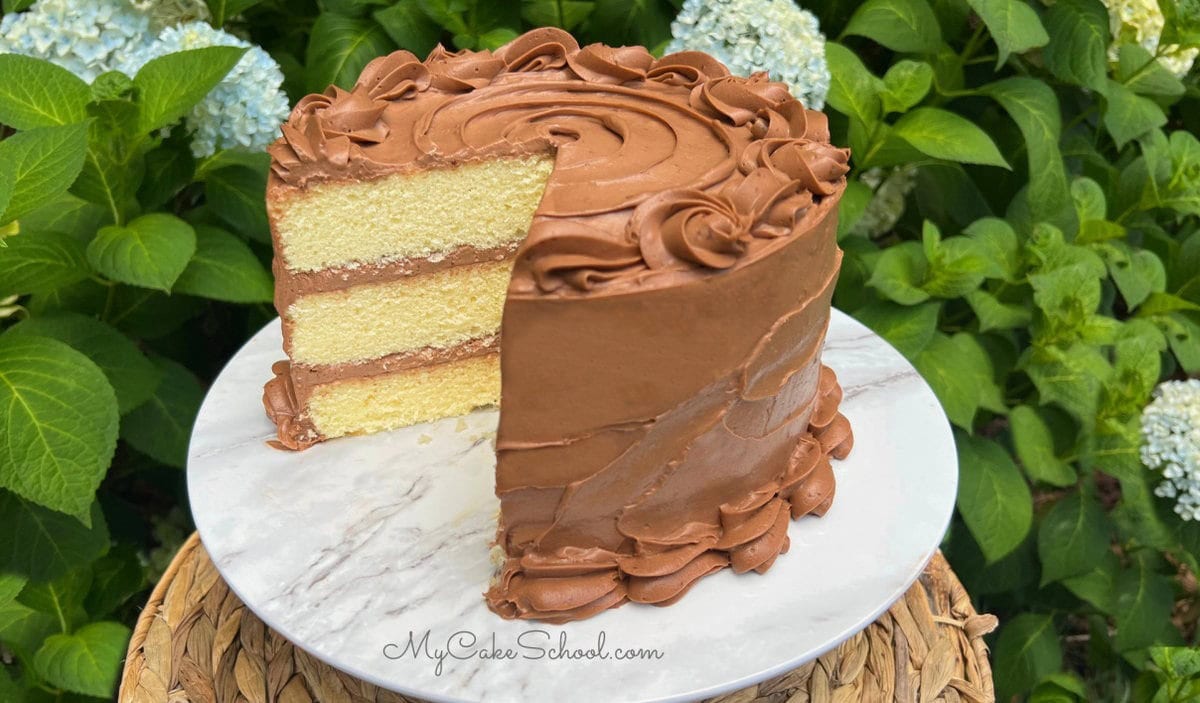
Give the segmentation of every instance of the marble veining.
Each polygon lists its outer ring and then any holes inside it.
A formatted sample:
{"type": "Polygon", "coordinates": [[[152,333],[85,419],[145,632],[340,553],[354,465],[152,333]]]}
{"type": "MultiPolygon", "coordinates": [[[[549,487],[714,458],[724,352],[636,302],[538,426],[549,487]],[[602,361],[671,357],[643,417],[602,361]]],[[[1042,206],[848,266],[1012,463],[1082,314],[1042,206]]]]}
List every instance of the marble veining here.
{"type": "Polygon", "coordinates": [[[686,701],[730,691],[790,669],[819,655],[870,623],[907,589],[938,545],[953,509],[957,472],[953,439],[946,418],[928,386],[898,352],[857,322],[834,310],[824,356],[846,390],[842,409],[855,427],[856,449],[846,461],[836,462],[837,498],[825,518],[803,518],[790,525],[791,548],[766,575],[735,575],[730,569],[701,580],[681,602],[666,609],[633,604],[563,626],[504,621],[487,610],[481,596],[492,571],[489,553],[498,503],[493,493],[495,409],[378,435],[332,440],[300,453],[273,450],[265,444],[275,434],[260,404],[260,389],[282,351],[278,319],[263,329],[233,359],[210,390],[195,426],[189,452],[188,483],[194,516],[207,550],[231,587],[261,619],[300,646],[334,666],[385,687],[434,701],[503,703],[570,700],[580,703],[686,701]],[[601,652],[606,656],[550,656],[575,650],[601,652]]]}

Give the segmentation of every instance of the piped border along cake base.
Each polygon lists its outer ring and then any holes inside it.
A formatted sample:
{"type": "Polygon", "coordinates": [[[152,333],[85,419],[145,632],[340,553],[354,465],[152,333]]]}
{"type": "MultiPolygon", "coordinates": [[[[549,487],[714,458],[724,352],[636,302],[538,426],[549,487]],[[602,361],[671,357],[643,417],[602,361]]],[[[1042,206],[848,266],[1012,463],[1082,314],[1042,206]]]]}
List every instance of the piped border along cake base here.
{"type": "Polygon", "coordinates": [[[896,350],[849,317],[834,310],[823,360],[836,371],[846,393],[842,408],[856,431],[855,449],[848,459],[835,463],[838,496],[827,516],[798,520],[789,526],[791,547],[765,575],[725,572],[702,580],[681,602],[666,608],[631,605],[563,626],[505,621],[488,611],[481,596],[492,573],[488,545],[494,534],[492,439],[498,413],[488,410],[377,435],[334,440],[300,453],[270,449],[273,428],[263,413],[259,392],[281,347],[278,320],[265,327],[237,354],[213,385],[197,419],[189,452],[188,485],[193,512],[203,542],[230,588],[267,624],[326,663],[377,685],[431,701],[473,702],[567,700],[577,703],[624,701],[687,701],[731,691],[792,669],[835,646],[873,621],[908,588],[938,546],[953,509],[958,471],[952,433],[933,392],[896,350]]]}

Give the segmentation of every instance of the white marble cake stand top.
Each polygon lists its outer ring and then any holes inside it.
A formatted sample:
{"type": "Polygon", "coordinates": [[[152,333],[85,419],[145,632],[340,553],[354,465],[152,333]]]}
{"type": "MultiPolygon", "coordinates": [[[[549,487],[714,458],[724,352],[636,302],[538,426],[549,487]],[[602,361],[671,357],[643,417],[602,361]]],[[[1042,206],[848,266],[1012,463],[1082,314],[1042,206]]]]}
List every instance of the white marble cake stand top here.
{"type": "Polygon", "coordinates": [[[262,620],[300,647],[343,671],[395,691],[436,702],[570,701],[579,703],[688,701],[736,690],[810,661],[868,625],[905,592],[937,548],[953,509],[958,474],[953,438],[944,414],[930,389],[900,354],[863,326],[835,310],[824,355],[845,388],[844,410],[855,430],[855,448],[849,459],[835,463],[837,490],[834,506],[824,518],[805,518],[790,524],[791,549],[764,575],[735,575],[729,570],[701,580],[678,604],[665,608],[630,604],[566,626],[504,621],[487,610],[481,595],[493,570],[488,555],[498,503],[493,494],[492,438],[498,414],[493,410],[377,435],[333,440],[300,453],[275,450],[265,444],[274,432],[261,406],[261,388],[282,351],[279,320],[268,325],[240,350],[212,386],[196,423],[189,451],[188,484],[194,517],[205,546],[229,586],[262,620]],[[429,635],[416,657],[406,646],[429,635]],[[552,656],[580,650],[581,657],[552,656]]]}

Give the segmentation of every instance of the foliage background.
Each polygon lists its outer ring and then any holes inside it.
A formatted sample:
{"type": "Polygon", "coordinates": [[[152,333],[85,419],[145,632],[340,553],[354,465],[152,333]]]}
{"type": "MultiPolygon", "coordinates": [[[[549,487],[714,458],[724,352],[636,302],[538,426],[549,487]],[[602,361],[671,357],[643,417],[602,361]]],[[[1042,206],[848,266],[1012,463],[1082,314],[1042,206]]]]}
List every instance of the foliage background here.
{"type": "MultiPolygon", "coordinates": [[[[1200,96],[1195,73],[1178,79],[1144,48],[1130,42],[1110,61],[1108,13],[1099,0],[1059,0],[1049,6],[1020,0],[837,0],[807,5],[822,21],[833,79],[828,108],[836,141],[854,148],[852,183],[843,204],[839,236],[847,257],[835,302],[886,337],[923,371],[954,423],[962,466],[959,508],[944,548],[981,609],[1001,615],[993,661],[1001,699],[1182,701],[1200,698],[1200,653],[1177,646],[1195,642],[1200,526],[1180,520],[1152,490],[1158,479],[1138,463],[1138,417],[1157,382],[1200,372],[1200,96]]],[[[0,700],[41,701],[111,698],[129,630],[153,582],[190,528],[182,474],[188,432],[206,385],[240,344],[271,317],[270,249],[262,201],[267,163],[263,155],[224,152],[196,161],[175,122],[238,61],[240,49],[208,48],[158,59],[132,78],[108,73],[90,86],[43,62],[0,55],[0,391],[0,669],[0,700]]],[[[263,45],[283,68],[291,100],[333,82],[348,87],[368,60],[401,46],[422,55],[439,41],[456,48],[494,48],[532,25],[561,25],[585,41],[665,46],[678,4],[664,0],[328,0],[317,2],[209,0],[212,21],[263,45]]],[[[1200,47],[1200,6],[1164,0],[1166,43],[1200,47]]],[[[2,0],[6,13],[23,10],[27,0],[2,0]]]]}

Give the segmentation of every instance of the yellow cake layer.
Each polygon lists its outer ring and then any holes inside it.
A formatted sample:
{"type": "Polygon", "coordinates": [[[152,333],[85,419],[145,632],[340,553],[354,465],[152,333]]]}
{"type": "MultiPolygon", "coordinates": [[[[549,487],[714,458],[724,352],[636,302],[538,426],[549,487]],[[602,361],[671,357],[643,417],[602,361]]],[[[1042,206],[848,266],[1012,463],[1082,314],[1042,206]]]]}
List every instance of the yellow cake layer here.
{"type": "Polygon", "coordinates": [[[554,160],[547,155],[495,160],[409,174],[400,174],[363,182],[315,184],[303,191],[268,199],[284,263],[294,271],[311,271],[329,267],[410,258],[422,258],[467,245],[482,249],[500,247],[521,240],[527,232],[551,172],[554,160]]]}
{"type": "Polygon", "coordinates": [[[392,373],[332,382],[315,387],[308,401],[307,412],[317,431],[328,437],[376,432],[463,414],[479,407],[498,403],[500,394],[500,373],[499,354],[488,355],[392,373]]]}
{"type": "Polygon", "coordinates": [[[500,325],[506,292],[511,274],[512,260],[467,265],[384,283],[359,285],[342,290],[311,294],[300,297],[287,309],[286,316],[291,325],[289,353],[293,362],[312,365],[324,365],[357,362],[428,347],[445,348],[496,334],[500,325]]]}

